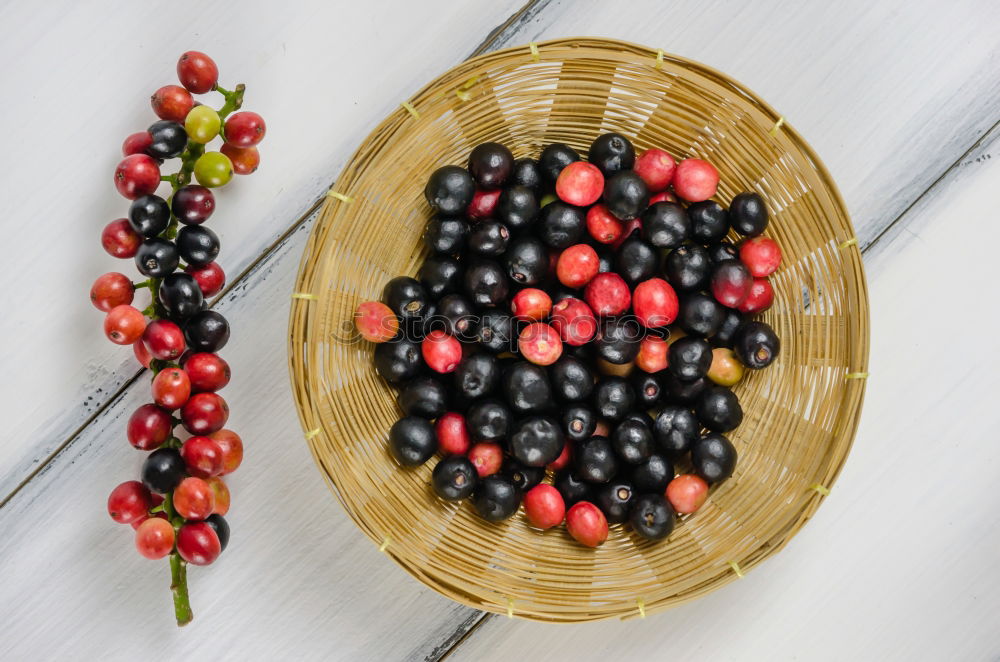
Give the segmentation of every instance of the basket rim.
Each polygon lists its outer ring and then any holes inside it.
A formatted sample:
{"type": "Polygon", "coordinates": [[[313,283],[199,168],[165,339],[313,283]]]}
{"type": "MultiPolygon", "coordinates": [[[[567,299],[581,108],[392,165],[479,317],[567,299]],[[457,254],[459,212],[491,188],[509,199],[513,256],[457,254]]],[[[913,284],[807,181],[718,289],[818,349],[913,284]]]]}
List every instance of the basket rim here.
{"type": "MultiPolygon", "coordinates": [[[[623,40],[599,37],[579,36],[545,40],[484,53],[467,59],[442,72],[409,97],[410,104],[441,87],[441,81],[461,70],[473,69],[520,52],[528,56],[538,53],[544,61],[546,47],[579,48],[590,57],[599,55],[598,51],[610,49],[623,50],[667,62],[696,73],[745,99],[769,117],[814,170],[834,206],[854,236],[854,227],[844,199],[830,172],[811,145],[765,100],[743,84],[711,66],[685,57],[623,40]]],[[[585,619],[558,619],[538,612],[511,611],[508,606],[485,603],[482,595],[470,594],[454,586],[447,586],[452,593],[445,593],[440,585],[445,581],[431,580],[417,568],[399,559],[389,550],[388,555],[409,574],[422,583],[449,598],[473,608],[525,619],[549,622],[577,622],[615,617],[624,619],[642,616],[696,599],[701,595],[679,599],[665,606],[655,607],[648,606],[628,615],[607,614],[585,619]]],[[[859,372],[867,375],[870,350],[870,317],[867,282],[860,250],[845,252],[845,272],[852,267],[858,277],[852,278],[845,289],[858,305],[860,335],[847,337],[848,357],[859,372]]],[[[778,533],[773,541],[754,550],[728,578],[715,581],[714,589],[742,577],[743,573],[783,548],[816,511],[826,495],[818,489],[778,533]]],[[[308,441],[316,430],[310,430],[313,408],[295,387],[294,357],[301,357],[305,341],[309,334],[309,325],[300,320],[293,300],[289,314],[289,369],[297,412],[308,441]]],[[[866,384],[862,378],[857,389],[844,391],[842,401],[857,401],[853,416],[838,417],[838,426],[845,425],[835,437],[846,443],[842,456],[830,460],[824,487],[829,488],[835,483],[853,447],[860,422],[866,384]]],[[[360,141],[329,190],[336,191],[355,174],[352,167],[375,135],[396,132],[410,117],[413,108],[402,104],[393,110],[360,141]]],[[[385,553],[386,542],[366,526],[355,510],[348,505],[330,473],[323,467],[312,443],[308,443],[317,467],[338,500],[360,529],[385,553]]],[[[312,228],[301,258],[293,292],[307,291],[307,266],[314,255],[317,224],[312,228]]],[[[308,361],[300,361],[305,371],[311,370],[308,361]]],[[[330,203],[328,199],[320,204],[319,213],[330,203]]],[[[573,58],[559,57],[564,62],[573,58]]]]}

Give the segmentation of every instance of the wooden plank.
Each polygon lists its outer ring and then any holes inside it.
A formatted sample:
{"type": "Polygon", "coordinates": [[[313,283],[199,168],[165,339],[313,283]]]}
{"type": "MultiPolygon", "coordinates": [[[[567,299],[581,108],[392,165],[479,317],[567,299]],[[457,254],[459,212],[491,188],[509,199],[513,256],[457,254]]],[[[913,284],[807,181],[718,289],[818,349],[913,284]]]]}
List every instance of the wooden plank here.
{"type": "Polygon", "coordinates": [[[147,98],[160,85],[176,83],[174,68],[179,53],[192,48],[208,51],[219,63],[223,83],[248,82],[246,107],[262,113],[268,123],[268,136],[261,145],[262,165],[253,177],[240,179],[217,192],[219,206],[210,224],[223,240],[220,262],[232,279],[258,258],[329,185],[358,142],[388,113],[433,77],[469,55],[485,35],[519,9],[524,0],[502,0],[483,7],[437,0],[420,3],[333,3],[316,0],[294,3],[264,3],[251,9],[229,3],[211,3],[194,11],[167,11],[155,5],[119,0],[102,5],[102,11],[72,3],[4,3],[0,10],[0,53],[5,61],[21,63],[0,70],[0,86],[8,91],[3,118],[9,134],[0,168],[0,191],[7,202],[0,224],[4,232],[7,275],[0,284],[0,298],[5,304],[0,359],[15,378],[4,382],[0,411],[5,424],[4,444],[0,444],[0,501],[137,373],[130,351],[110,345],[101,332],[101,315],[87,300],[89,287],[98,274],[114,270],[137,276],[131,261],[117,261],[102,252],[98,237],[106,222],[127,215],[128,203],[116,194],[111,180],[123,137],[155,121],[147,98]]]}
{"type": "Polygon", "coordinates": [[[1000,174],[1000,128],[920,200],[866,254],[872,306],[872,350],[865,412],[853,452],[827,503],[781,554],[741,580],[699,601],[647,619],[555,628],[491,615],[448,655],[449,661],[516,658],[523,650],[559,650],[563,659],[658,659],[668,650],[671,658],[844,660],[995,659],[1000,653],[996,632],[1000,625],[1000,571],[994,559],[1000,544],[1000,514],[994,494],[1000,453],[992,432],[1000,422],[1000,413],[991,401],[1000,387],[1000,356],[990,350],[1000,314],[995,306],[983,304],[977,288],[959,284],[991,282],[993,257],[989,242],[955,241],[989,234],[1000,174]],[[941,246],[955,251],[941,261],[941,246]]]}

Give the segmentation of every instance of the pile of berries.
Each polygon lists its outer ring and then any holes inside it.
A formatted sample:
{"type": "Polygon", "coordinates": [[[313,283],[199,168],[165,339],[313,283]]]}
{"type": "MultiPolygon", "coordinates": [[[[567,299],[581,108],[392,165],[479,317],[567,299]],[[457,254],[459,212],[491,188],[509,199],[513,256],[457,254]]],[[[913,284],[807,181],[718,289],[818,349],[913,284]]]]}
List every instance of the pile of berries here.
{"type": "Polygon", "coordinates": [[[545,530],[564,522],[572,538],[592,548],[606,541],[609,524],[628,522],[643,539],[663,539],[672,532],[677,514],[692,514],[707,500],[710,487],[733,474],[738,452],[724,434],[740,425],[744,413],[732,389],[748,369],[764,369],[779,355],[779,339],[768,324],[750,318],[772,306],[774,292],[767,278],[781,264],[780,246],[763,234],[769,221],[765,203],[757,193],[740,193],[725,208],[714,200],[720,175],[710,163],[694,158],[677,162],[662,149],[650,149],[638,156],[627,137],[611,132],[595,139],[585,160],[566,144],[549,144],[536,159],[516,159],[504,145],[485,142],[471,152],[467,168],[447,165],[432,173],[424,193],[436,212],[423,235],[430,254],[415,277],[397,277],[386,284],[381,302],[362,302],[354,318],[360,335],[373,343],[376,372],[397,388],[401,416],[388,433],[388,450],[402,467],[416,467],[441,454],[432,474],[433,491],[447,502],[470,498],[474,510],[489,522],[509,519],[522,503],[529,524],[545,530]]]}
{"type": "Polygon", "coordinates": [[[256,146],[265,135],[264,120],[254,112],[231,113],[242,106],[243,84],[230,91],[218,87],[218,68],[208,56],[193,51],[182,54],[176,69],[183,87],[169,84],[152,95],[153,110],[161,119],[144,131],[130,135],[123,144],[124,158],[115,169],[114,182],[120,194],[131,201],[127,217],[110,222],[103,231],[102,244],[110,256],[134,259],[137,270],[148,279],[137,283],[122,273],[107,273],[98,278],[91,289],[91,302],[105,314],[104,333],[114,344],[131,345],[139,362],[153,373],[151,403],[138,407],[127,423],[127,438],[133,447],[148,452],[141,470],[141,479],[118,484],[107,501],[112,520],[133,525],[137,551],[149,560],[170,556],[176,617],[180,626],[192,620],[186,581],[186,564],[212,564],[229,542],[229,527],[224,517],[230,507],[230,492],[221,477],[237,469],[243,458],[243,444],[237,433],[224,428],[230,411],[226,402],[218,393],[230,380],[230,367],[218,354],[230,337],[229,323],[220,313],[209,309],[206,301],[224,288],[225,273],[215,261],[220,249],[219,236],[203,225],[216,209],[212,188],[227,184],[233,173],[250,174],[260,161],[256,146]],[[219,111],[195,102],[191,93],[221,92],[226,101],[219,111]],[[151,302],[143,311],[132,305],[137,288],[150,290],[151,302]],[[161,176],[161,166],[169,159],[181,160],[178,173],[161,176]],[[220,152],[205,151],[206,145],[219,135],[225,140],[220,152]],[[165,198],[156,193],[164,183],[170,184],[171,194],[165,198]]]}

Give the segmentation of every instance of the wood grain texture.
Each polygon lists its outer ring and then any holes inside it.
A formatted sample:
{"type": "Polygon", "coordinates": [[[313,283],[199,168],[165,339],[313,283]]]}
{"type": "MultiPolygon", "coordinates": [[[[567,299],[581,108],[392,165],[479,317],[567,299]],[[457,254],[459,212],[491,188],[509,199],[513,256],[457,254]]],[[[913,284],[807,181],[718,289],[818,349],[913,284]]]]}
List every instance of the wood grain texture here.
{"type": "Polygon", "coordinates": [[[1000,186],[1000,130],[994,130],[988,139],[925,196],[866,254],[872,309],[872,351],[864,417],[850,458],[826,504],[778,557],[731,585],[699,601],[646,620],[553,628],[497,617],[488,618],[448,657],[449,661],[516,658],[523,650],[559,650],[564,659],[656,659],[666,651],[676,659],[739,660],[992,660],[1000,657],[1000,570],[995,561],[1000,546],[1000,503],[994,487],[1000,476],[1000,447],[994,442],[1000,411],[987,402],[1000,388],[1000,358],[990,348],[1000,316],[996,306],[982,305],[978,290],[959,284],[988,282],[993,276],[991,242],[970,242],[942,262],[941,247],[955,245],[956,237],[985,236],[991,231],[995,192],[1000,186]]]}
{"type": "MultiPolygon", "coordinates": [[[[0,447],[1,495],[85,418],[129,373],[130,358],[100,338],[98,315],[85,300],[91,279],[118,264],[101,256],[95,232],[124,209],[109,182],[121,136],[150,122],[144,95],[171,78],[174,54],[192,46],[217,54],[224,70],[251,84],[249,105],[271,119],[260,172],[227,195],[219,215],[227,270],[234,274],[308,207],[370,127],[403,97],[463,55],[484,37],[472,32],[485,11],[451,4],[444,24],[414,19],[406,3],[259,5],[250,13],[231,2],[207,5],[198,24],[163,4],[109,3],[101,17],[83,6],[18,2],[0,4],[0,50],[10,61],[27,51],[32,57],[0,70],[3,89],[15,91],[0,115],[14,125],[0,169],[0,191],[11,206],[0,220],[14,262],[0,288],[13,313],[0,318],[1,358],[23,378],[4,382],[0,410],[8,424],[0,447]],[[60,188],[32,180],[28,166],[47,163],[60,155],[60,188]],[[238,244],[256,242],[237,260],[238,244]]],[[[830,501],[781,557],[707,600],[650,620],[570,630],[509,631],[505,619],[486,625],[453,654],[458,659],[510,657],[504,637],[519,637],[515,658],[527,650],[559,650],[580,659],[695,650],[701,658],[781,658],[773,644],[789,639],[783,657],[826,658],[849,646],[857,658],[996,659],[997,604],[997,458],[988,434],[997,420],[987,394],[995,393],[996,357],[972,351],[994,341],[978,331],[992,307],[964,329],[970,339],[955,363],[945,364],[933,351],[954,327],[931,316],[919,293],[973,305],[975,262],[990,243],[955,248],[944,257],[956,277],[945,284],[926,265],[941,263],[940,245],[954,246],[954,224],[984,232],[997,180],[994,156],[989,170],[972,159],[943,195],[939,185],[919,205],[928,227],[906,226],[872,247],[873,375],[859,441],[830,501]],[[955,481],[959,485],[940,498],[934,479],[955,481]]],[[[131,530],[111,524],[101,513],[108,489],[134,472],[140,461],[121,439],[125,415],[146,397],[144,380],[91,426],[1,511],[0,659],[229,657],[325,659],[416,659],[440,656],[476,615],[423,590],[368,544],[322,485],[298,429],[283,367],[287,298],[305,235],[297,231],[281,253],[265,261],[224,308],[236,331],[226,355],[237,373],[225,394],[250,447],[246,466],[234,476],[233,545],[217,567],[190,573],[197,621],[181,633],[172,627],[165,565],[146,562],[131,553],[131,530]]],[[[997,118],[995,3],[843,3],[832,7],[758,1],[738,10],[726,2],[637,3],[628,13],[595,3],[552,1],[499,39],[499,46],[557,34],[603,34],[657,45],[728,71],[783,111],[830,166],[865,237],[874,237],[997,118]]]]}
{"type": "MultiPolygon", "coordinates": [[[[246,108],[259,112],[269,124],[258,172],[217,191],[218,209],[210,221],[223,246],[219,261],[231,278],[246,268],[326,189],[356,144],[378,121],[432,77],[467,56],[489,32],[521,7],[523,0],[500,0],[485,7],[434,0],[427,2],[334,3],[315,0],[293,3],[210,3],[188,11],[163,3],[107,2],[98,10],[62,0],[46,4],[19,2],[0,4],[0,58],[23,64],[0,68],[0,88],[10,92],[0,113],[8,133],[0,169],[0,193],[7,204],[0,222],[10,267],[0,286],[0,297],[9,313],[0,318],[0,360],[17,378],[0,386],[0,415],[6,423],[0,449],[0,501],[135,374],[136,363],[128,350],[111,345],[101,334],[102,315],[87,301],[90,285],[101,272],[118,271],[137,277],[133,263],[109,258],[100,247],[99,235],[106,222],[127,215],[128,201],[116,194],[111,179],[124,137],[154,122],[148,95],[164,84],[176,84],[175,59],[188,48],[208,51],[219,63],[222,83],[247,82],[246,108]]],[[[212,93],[204,98],[219,106],[220,96],[212,93]]]]}

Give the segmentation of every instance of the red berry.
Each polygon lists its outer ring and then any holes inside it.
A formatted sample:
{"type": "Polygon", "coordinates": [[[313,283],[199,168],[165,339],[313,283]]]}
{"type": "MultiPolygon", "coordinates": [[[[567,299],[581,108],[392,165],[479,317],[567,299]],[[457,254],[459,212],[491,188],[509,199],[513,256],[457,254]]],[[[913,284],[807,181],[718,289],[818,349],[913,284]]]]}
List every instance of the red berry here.
{"type": "Polygon", "coordinates": [[[358,331],[365,340],[376,343],[382,343],[392,339],[398,331],[399,327],[398,318],[388,306],[380,302],[374,301],[369,301],[359,304],[355,312],[355,324],[358,331]]]}
{"type": "Polygon", "coordinates": [[[674,175],[673,182],[673,189],[679,197],[690,202],[698,202],[706,200],[715,195],[719,179],[719,174],[715,167],[706,161],[700,159],[692,158],[683,160],[677,165],[674,175]]]}
{"type": "Polygon", "coordinates": [[[136,529],[135,544],[138,552],[147,559],[155,560],[165,557],[173,550],[175,539],[174,527],[165,519],[157,517],[153,517],[146,520],[136,529]]]}
{"type": "Polygon", "coordinates": [[[234,472],[240,465],[243,458],[243,444],[241,438],[234,431],[227,429],[223,429],[209,435],[219,446],[223,454],[223,469],[220,475],[224,475],[234,472]]]}
{"type": "Polygon", "coordinates": [[[699,476],[694,474],[681,474],[672,479],[666,489],[665,496],[675,511],[679,514],[688,514],[696,512],[706,500],[708,495],[708,483],[699,476]]]}
{"type": "Polygon", "coordinates": [[[483,220],[492,218],[502,189],[498,188],[496,189],[477,189],[474,194],[472,200],[466,210],[466,215],[470,218],[476,220],[483,220]]]}
{"type": "Polygon", "coordinates": [[[462,350],[460,342],[440,329],[429,332],[422,342],[421,347],[422,355],[427,365],[433,370],[440,373],[449,373],[455,370],[462,357],[462,350]]]}
{"type": "Polygon", "coordinates": [[[189,477],[182,480],[173,492],[173,506],[177,513],[186,519],[193,520],[202,520],[211,515],[215,506],[213,489],[203,480],[197,477],[189,477]]]}
{"type": "Polygon", "coordinates": [[[676,196],[672,193],[668,191],[663,191],[650,197],[650,200],[649,204],[652,205],[658,202],[677,202],[676,196]]]}
{"type": "Polygon", "coordinates": [[[148,509],[153,506],[150,492],[141,482],[133,480],[121,483],[113,489],[109,496],[107,504],[108,511],[112,519],[119,523],[130,523],[147,514],[148,509]]]}
{"type": "Polygon", "coordinates": [[[149,368],[152,357],[144,343],[141,340],[131,344],[136,358],[145,368],[149,368]]]}
{"type": "Polygon", "coordinates": [[[168,320],[153,320],[147,326],[142,336],[143,341],[152,356],[157,359],[168,361],[176,359],[183,353],[186,347],[184,333],[176,323],[168,320]]]}
{"type": "Polygon", "coordinates": [[[648,328],[656,328],[666,326],[672,323],[677,317],[679,305],[678,298],[672,286],[664,280],[659,278],[652,278],[638,284],[633,294],[633,309],[639,321],[648,328]]]}
{"type": "Polygon", "coordinates": [[[175,85],[168,85],[158,89],[151,97],[151,104],[154,112],[160,119],[183,123],[187,115],[194,106],[194,100],[190,92],[182,87],[175,85]]]}
{"type": "Polygon", "coordinates": [[[558,302],[553,308],[550,323],[559,334],[562,341],[573,346],[581,346],[590,341],[596,333],[597,327],[597,321],[589,306],[580,299],[569,297],[558,302]]]}
{"type": "Polygon", "coordinates": [[[260,157],[259,152],[256,147],[237,148],[227,143],[222,146],[220,152],[229,158],[233,168],[233,172],[238,175],[248,175],[253,173],[258,167],[260,163],[260,157]]]}
{"type": "Polygon", "coordinates": [[[561,494],[556,488],[548,484],[538,484],[525,494],[523,502],[525,515],[531,525],[541,529],[548,529],[562,522],[566,513],[565,503],[561,494]]]}
{"type": "Polygon", "coordinates": [[[598,167],[588,162],[576,161],[563,168],[556,181],[555,190],[558,197],[565,202],[577,206],[587,206],[596,202],[602,195],[605,183],[603,175],[598,167]]]}
{"type": "Polygon", "coordinates": [[[216,476],[205,479],[205,481],[212,489],[215,499],[215,506],[213,510],[213,514],[226,515],[230,507],[231,497],[228,487],[222,479],[216,476]]]}
{"type": "Polygon", "coordinates": [[[125,345],[132,344],[141,338],[146,327],[146,320],[142,312],[130,305],[119,305],[109,311],[104,322],[104,333],[114,344],[125,345]]]}
{"type": "Polygon", "coordinates": [[[101,239],[102,246],[109,255],[118,258],[130,258],[135,256],[142,241],[142,237],[133,229],[127,219],[118,219],[109,223],[102,232],[101,239]]]}
{"type": "Polygon", "coordinates": [[[586,216],[587,232],[597,241],[604,244],[612,244],[621,237],[624,230],[624,224],[612,214],[604,204],[597,204],[589,209],[586,216]]]}
{"type": "Polygon", "coordinates": [[[597,422],[593,436],[598,436],[609,437],[611,432],[611,427],[607,420],[602,419],[597,422]]]}
{"type": "Polygon", "coordinates": [[[182,444],[180,452],[190,474],[197,477],[206,478],[218,475],[223,469],[223,453],[219,445],[212,438],[205,436],[192,436],[182,444]]]}
{"type": "Polygon", "coordinates": [[[146,149],[152,144],[152,137],[148,131],[144,131],[131,134],[124,141],[122,147],[122,152],[123,156],[129,156],[135,154],[142,154],[146,153],[146,149]]]}
{"type": "Polygon", "coordinates": [[[553,471],[559,471],[566,467],[569,463],[571,458],[571,446],[569,441],[566,441],[564,445],[563,449],[558,457],[547,465],[546,464],[546,469],[553,471]]]}
{"type": "Polygon", "coordinates": [[[217,262],[211,262],[203,266],[199,267],[192,265],[188,265],[184,271],[194,277],[205,298],[211,297],[219,293],[225,284],[225,275],[223,269],[219,266],[217,262]]]}
{"type": "Polygon", "coordinates": [[[557,277],[562,284],[572,288],[579,288],[584,286],[592,280],[599,272],[599,258],[594,248],[587,244],[578,244],[566,248],[559,256],[556,268],[557,277]]]}
{"type": "Polygon", "coordinates": [[[503,461],[503,451],[500,445],[494,442],[482,442],[472,446],[469,450],[468,454],[468,458],[474,465],[480,478],[497,473],[501,468],[503,461]]]}
{"type": "Polygon", "coordinates": [[[171,416],[168,412],[153,404],[146,404],[139,407],[131,416],[127,425],[127,437],[131,445],[140,450],[151,450],[159,446],[171,437],[173,427],[171,416]]]}
{"type": "Polygon", "coordinates": [[[518,349],[525,359],[538,365],[547,366],[555,362],[562,355],[562,342],[559,335],[553,327],[544,323],[536,322],[526,326],[519,334],[518,343],[518,349]]]}
{"type": "Polygon", "coordinates": [[[189,522],[182,526],[177,535],[177,551],[184,560],[192,564],[201,566],[210,564],[221,554],[221,545],[217,534],[207,522],[189,522]]]}
{"type": "Polygon", "coordinates": [[[752,315],[757,314],[770,308],[773,303],[774,297],[774,292],[769,280],[762,278],[755,278],[752,282],[748,296],[738,307],[738,311],[752,315]]]}
{"type": "Polygon", "coordinates": [[[185,359],[184,369],[190,379],[192,392],[215,392],[225,387],[230,382],[231,372],[228,363],[216,354],[205,352],[193,353],[185,359]]]}
{"type": "Polygon", "coordinates": [[[589,547],[597,547],[604,543],[608,536],[608,523],[602,511],[593,504],[586,501],[580,501],[571,507],[566,514],[566,527],[571,536],[578,542],[589,547]]]}
{"type": "Polygon", "coordinates": [[[767,277],[776,271],[781,262],[782,254],[780,246],[773,240],[764,236],[758,236],[740,243],[739,253],[740,259],[746,266],[754,277],[759,278],[767,277]]]}
{"type": "Polygon", "coordinates": [[[178,78],[183,86],[192,93],[201,94],[211,91],[217,84],[219,72],[216,64],[209,56],[197,51],[189,51],[182,54],[177,63],[177,72],[178,78]]]}
{"type": "Polygon", "coordinates": [[[541,321],[548,317],[552,307],[551,297],[545,291],[535,288],[524,288],[515,294],[511,302],[511,311],[517,319],[529,321],[541,321]]]}
{"type": "Polygon", "coordinates": [[[669,343],[662,338],[652,335],[648,335],[640,341],[639,351],[635,360],[635,365],[642,370],[646,372],[653,373],[666,369],[668,362],[668,351],[669,343]]]}
{"type": "Polygon", "coordinates": [[[711,278],[711,291],[718,302],[728,307],[736,308],[745,301],[749,294],[753,280],[749,270],[738,260],[731,259],[721,262],[716,266],[711,278]]]}
{"type": "Polygon", "coordinates": [[[266,126],[264,120],[259,114],[249,111],[243,111],[232,114],[225,122],[224,133],[226,144],[239,148],[251,147],[261,142],[266,132],[266,126]]]}
{"type": "Polygon", "coordinates": [[[157,405],[168,410],[174,410],[180,408],[189,399],[191,392],[191,385],[187,373],[179,368],[169,367],[162,370],[154,377],[151,388],[153,401],[157,405]]]}
{"type": "Polygon", "coordinates": [[[104,312],[108,312],[113,308],[120,305],[127,305],[132,303],[135,289],[130,279],[121,273],[111,272],[100,276],[94,283],[91,289],[90,298],[95,307],[104,312]]]}
{"type": "Polygon", "coordinates": [[[126,198],[133,200],[143,195],[154,193],[160,184],[160,171],[157,162],[150,156],[143,154],[134,154],[124,158],[117,166],[114,175],[114,183],[119,193],[126,198]]]}
{"type": "Polygon", "coordinates": [[[181,411],[181,419],[186,430],[194,435],[207,435],[222,429],[228,419],[229,413],[228,405],[222,397],[214,393],[199,393],[190,397],[184,405],[181,411]]]}
{"type": "Polygon", "coordinates": [[[610,316],[622,314],[631,306],[631,294],[627,285],[622,277],[612,272],[598,273],[585,288],[584,299],[597,316],[610,316]]]}
{"type": "Polygon", "coordinates": [[[435,431],[438,441],[440,451],[446,455],[463,455],[468,452],[471,444],[464,417],[460,413],[448,412],[438,418],[435,424],[435,431]]]}
{"type": "Polygon", "coordinates": [[[656,148],[652,148],[647,150],[635,160],[634,172],[642,178],[651,194],[664,191],[671,183],[674,176],[676,164],[673,158],[666,151],[656,148]]]}

